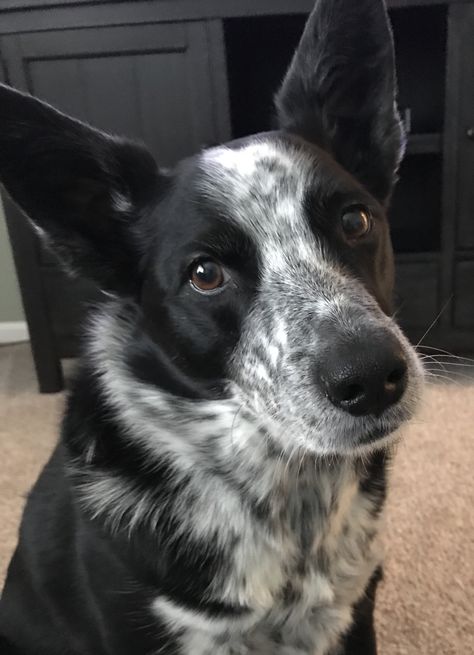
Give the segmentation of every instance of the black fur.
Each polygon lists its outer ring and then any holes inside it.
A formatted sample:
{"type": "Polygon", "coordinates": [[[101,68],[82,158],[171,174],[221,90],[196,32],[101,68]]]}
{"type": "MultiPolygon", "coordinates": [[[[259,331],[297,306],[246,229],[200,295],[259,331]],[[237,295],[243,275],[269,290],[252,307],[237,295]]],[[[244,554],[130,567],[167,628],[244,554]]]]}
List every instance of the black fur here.
{"type": "MultiPolygon", "coordinates": [[[[264,282],[261,248],[247,228],[231,218],[237,208],[203,189],[211,176],[200,155],[180,163],[172,173],[162,174],[144,146],[99,132],[22,93],[0,85],[0,181],[72,273],[87,276],[117,298],[101,311],[112,323],[90,323],[89,341],[67,401],[60,441],[30,494],[0,604],[0,650],[3,655],[192,655],[181,644],[186,630],[175,630],[150,608],[158,596],[208,621],[244,621],[254,610],[247,603],[214,598],[214,582],[231,578],[234,554],[246,535],[231,527],[224,541],[215,533],[202,535],[183,523],[186,510],[200,512],[201,489],[192,486],[196,476],[216,481],[267,536],[288,528],[300,550],[296,563],[286,562],[288,580],[276,599],[286,609],[299,602],[316,534],[339,508],[336,481],[329,500],[319,499],[314,470],[335,479],[348,460],[344,455],[319,459],[312,454],[285,471],[294,476],[294,488],[282,481],[277,494],[258,495],[257,486],[268,462],[276,466],[285,453],[279,442],[271,439],[265,425],[256,431],[266,448],[264,462],[246,461],[245,476],[234,460],[218,456],[220,405],[232,396],[229,384],[235,353],[245,339],[249,310],[254,307],[264,282]],[[190,270],[198,257],[216,258],[231,275],[230,293],[201,294],[189,285],[190,270]],[[173,403],[154,404],[139,395],[125,407],[118,407],[107,391],[107,360],[120,366],[121,382],[132,395],[135,387],[157,390],[173,403]],[[120,484],[119,514],[95,510],[84,494],[85,485],[97,480],[120,484]],[[135,435],[124,418],[127,411],[136,412],[163,437],[174,433],[176,456],[135,435]],[[182,472],[178,462],[184,434],[189,442],[198,441],[199,467],[182,472]],[[142,503],[149,514],[132,526],[133,512],[142,503]],[[98,343],[114,352],[108,360],[97,356],[98,343]],[[200,414],[197,408],[209,400],[216,403],[200,414]],[[203,436],[202,424],[211,426],[203,436]]],[[[385,211],[402,151],[402,133],[394,101],[396,91],[392,41],[384,4],[379,0],[318,0],[276,102],[281,131],[228,144],[229,151],[263,143],[318,163],[303,200],[304,221],[328,254],[338,276],[343,274],[368,301],[360,309],[361,323],[368,312],[383,326],[391,309],[393,263],[385,211]],[[349,201],[369,206],[374,218],[373,234],[356,248],[341,236],[338,218],[349,201]]],[[[353,625],[327,655],[374,655],[376,651],[372,612],[379,575],[375,574],[353,607],[353,625]]],[[[375,522],[382,509],[386,492],[387,451],[376,450],[362,460],[352,457],[350,467],[358,482],[356,492],[369,501],[375,522]]],[[[292,192],[287,168],[271,157],[259,162],[284,195],[292,192]]],[[[339,337],[326,318],[317,325],[331,350],[339,337]]],[[[322,574],[330,576],[331,556],[321,547],[316,556],[322,574]]],[[[268,631],[275,647],[284,647],[284,622],[268,631]]],[[[235,413],[230,428],[251,416],[242,403],[235,413]]],[[[214,638],[216,650],[230,638],[230,626],[214,638]]],[[[303,367],[307,353],[296,351],[291,358],[303,367]]],[[[368,549],[375,536],[368,527],[362,534],[368,549]]],[[[303,634],[296,643],[301,653],[310,653],[303,634]]],[[[307,331],[314,330],[315,316],[307,312],[307,331]]],[[[276,195],[269,205],[276,214],[282,196],[276,195]]],[[[252,189],[247,198],[249,206],[259,198],[252,189]]],[[[284,287],[286,282],[275,280],[273,293],[284,287]]],[[[369,442],[384,435],[362,434],[369,442]]],[[[279,235],[291,242],[293,233],[279,235]]]]}
{"type": "Polygon", "coordinates": [[[349,3],[345,0],[317,0],[315,9],[306,26],[302,40],[276,99],[279,120],[282,127],[324,147],[350,172],[365,185],[380,202],[387,202],[394,183],[393,171],[397,168],[403,153],[401,146],[402,128],[395,106],[396,96],[396,79],[392,36],[384,4],[378,0],[349,3]]]}

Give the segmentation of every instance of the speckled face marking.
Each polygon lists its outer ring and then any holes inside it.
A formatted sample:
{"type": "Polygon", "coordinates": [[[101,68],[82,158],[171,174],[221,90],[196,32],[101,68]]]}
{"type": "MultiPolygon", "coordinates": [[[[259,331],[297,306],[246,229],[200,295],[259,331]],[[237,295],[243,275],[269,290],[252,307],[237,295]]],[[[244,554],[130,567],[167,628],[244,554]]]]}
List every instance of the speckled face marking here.
{"type": "Polygon", "coordinates": [[[411,415],[419,394],[421,369],[414,351],[392,319],[385,314],[356,271],[346,266],[333,244],[339,216],[330,208],[319,227],[312,218],[307,198],[312,197],[316,212],[322,212],[324,206],[332,208],[342,197],[347,204],[359,201],[371,202],[381,212],[378,239],[386,238],[383,211],[354,180],[321,151],[287,139],[272,139],[263,137],[241,147],[213,149],[202,156],[202,193],[213,201],[227,218],[246,231],[256,245],[259,259],[258,294],[248,313],[229,370],[229,377],[236,384],[252,410],[271,424],[278,444],[289,451],[296,446],[321,454],[369,450],[370,437],[377,433],[383,437],[393,432],[411,415]],[[328,334],[356,344],[360,334],[371,331],[388,332],[399,343],[408,363],[408,386],[402,400],[379,417],[353,417],[333,406],[314,382],[319,359],[328,346],[328,334]]]}

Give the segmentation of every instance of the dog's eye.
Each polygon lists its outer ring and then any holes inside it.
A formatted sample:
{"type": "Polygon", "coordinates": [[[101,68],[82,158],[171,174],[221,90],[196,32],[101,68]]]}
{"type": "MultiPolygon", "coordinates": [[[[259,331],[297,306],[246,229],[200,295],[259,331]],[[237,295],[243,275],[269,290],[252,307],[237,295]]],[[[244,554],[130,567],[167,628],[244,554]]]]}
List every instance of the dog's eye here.
{"type": "Polygon", "coordinates": [[[345,210],[342,216],[342,228],[347,239],[353,240],[362,238],[370,232],[372,225],[372,219],[369,210],[363,207],[354,206],[345,210]]]}
{"type": "Polygon", "coordinates": [[[210,259],[204,259],[194,262],[190,270],[190,281],[192,286],[199,291],[204,292],[214,291],[224,285],[225,279],[224,271],[221,265],[210,259]]]}

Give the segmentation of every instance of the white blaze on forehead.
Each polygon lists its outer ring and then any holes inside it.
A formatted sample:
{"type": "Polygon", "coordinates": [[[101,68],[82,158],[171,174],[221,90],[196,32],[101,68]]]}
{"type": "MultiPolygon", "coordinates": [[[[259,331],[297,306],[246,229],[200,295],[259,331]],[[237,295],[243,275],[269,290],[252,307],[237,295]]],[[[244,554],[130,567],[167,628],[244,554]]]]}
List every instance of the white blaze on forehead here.
{"type": "Polygon", "coordinates": [[[208,150],[203,153],[203,157],[206,162],[216,162],[223,168],[244,177],[254,175],[257,170],[258,164],[263,159],[272,159],[276,163],[287,166],[289,169],[295,164],[294,155],[297,149],[292,150],[267,141],[257,141],[238,148],[230,148],[222,146],[208,150]]]}
{"type": "Polygon", "coordinates": [[[248,234],[258,248],[262,264],[260,271],[261,278],[271,280],[275,274],[291,286],[302,274],[297,268],[304,265],[306,282],[311,288],[310,296],[314,295],[313,281],[316,274],[330,274],[329,277],[340,276],[340,267],[325,253],[323,244],[312,231],[305,204],[306,195],[313,186],[316,172],[320,162],[312,153],[290,142],[263,139],[238,148],[219,147],[204,152],[202,156],[202,192],[216,205],[221,207],[228,220],[238,225],[248,234]]]}
{"type": "Polygon", "coordinates": [[[222,206],[229,220],[239,225],[253,240],[258,247],[263,264],[262,275],[283,274],[299,262],[304,262],[313,271],[327,265],[318,240],[312,231],[305,210],[305,195],[312,185],[318,162],[310,153],[295,145],[281,141],[257,141],[238,148],[219,147],[205,152],[202,159],[204,176],[202,184],[202,192],[214,202],[222,206]]]}
{"type": "Polygon", "coordinates": [[[304,194],[315,166],[314,160],[302,150],[289,144],[260,141],[234,149],[225,146],[206,151],[203,155],[203,167],[206,177],[203,187],[205,193],[218,201],[226,203],[231,211],[231,217],[261,236],[275,235],[279,226],[292,227],[304,224],[303,206],[304,194]]]}

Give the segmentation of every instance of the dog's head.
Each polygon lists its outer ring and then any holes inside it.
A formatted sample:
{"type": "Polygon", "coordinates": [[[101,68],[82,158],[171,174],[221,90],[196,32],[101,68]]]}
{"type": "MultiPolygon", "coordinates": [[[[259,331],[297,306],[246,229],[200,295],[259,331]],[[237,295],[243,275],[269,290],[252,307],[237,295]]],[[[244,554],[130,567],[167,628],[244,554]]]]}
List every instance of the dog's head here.
{"type": "Polygon", "coordinates": [[[69,269],[94,279],[104,290],[114,293],[135,317],[120,355],[131,380],[167,397],[225,404],[231,395],[268,428],[279,446],[290,451],[296,444],[317,453],[348,453],[379,445],[411,415],[422,377],[415,353],[392,319],[393,261],[386,210],[403,150],[403,134],[395,104],[396,87],[392,36],[382,0],[318,0],[276,100],[279,130],[209,149],[179,164],[173,172],[159,173],[151,155],[140,145],[102,133],[69,118],[37,100],[2,86],[0,90],[0,178],[11,196],[21,206],[69,269]]]}

